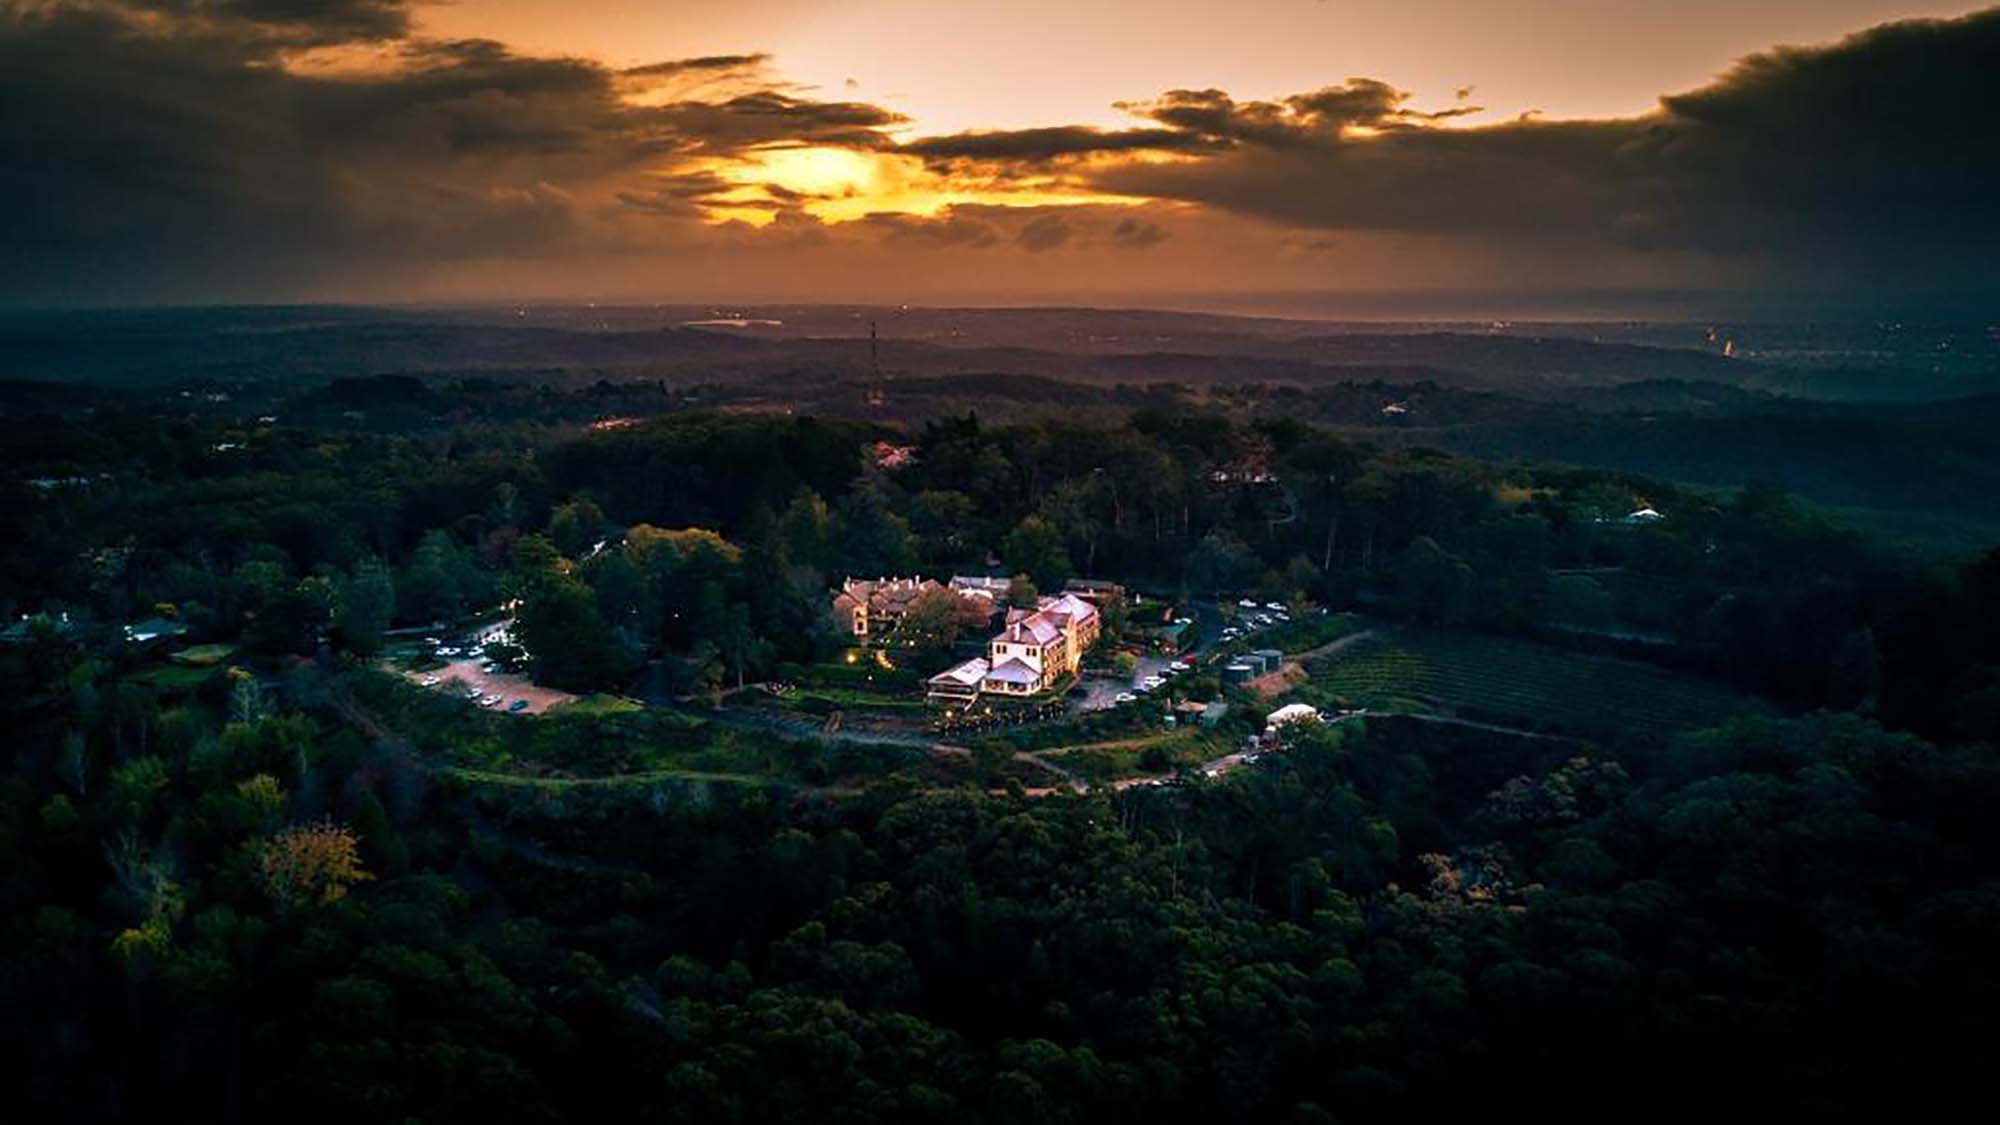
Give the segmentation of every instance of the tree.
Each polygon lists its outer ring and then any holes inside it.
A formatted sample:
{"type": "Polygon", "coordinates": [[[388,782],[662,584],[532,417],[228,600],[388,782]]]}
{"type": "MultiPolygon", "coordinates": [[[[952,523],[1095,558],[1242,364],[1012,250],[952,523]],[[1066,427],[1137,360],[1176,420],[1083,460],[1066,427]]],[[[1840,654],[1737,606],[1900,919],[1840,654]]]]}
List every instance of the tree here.
{"type": "Polygon", "coordinates": [[[786,509],[778,521],[777,537],[783,545],[785,556],[794,563],[812,567],[825,573],[833,564],[831,513],[824,499],[809,489],[802,489],[786,509]]]}
{"type": "Polygon", "coordinates": [[[1185,564],[1187,586],[1196,592],[1211,595],[1225,591],[1240,590],[1249,584],[1257,563],[1256,557],[1241,540],[1223,530],[1211,531],[1188,555],[1185,564]]]}
{"type": "Polygon", "coordinates": [[[973,500],[962,492],[946,490],[923,491],[914,497],[910,506],[912,529],[918,537],[925,559],[936,562],[956,558],[966,553],[968,547],[966,533],[973,525],[977,511],[973,500]]]}
{"type": "Polygon", "coordinates": [[[1549,582],[1548,592],[1551,620],[1559,624],[1588,629],[1601,629],[1609,626],[1614,620],[1612,596],[1596,580],[1586,575],[1558,575],[1549,582]]]}
{"type": "Polygon", "coordinates": [[[1834,654],[1829,671],[1826,703],[1830,708],[1867,712],[1872,709],[1881,691],[1882,681],[1879,657],[1872,630],[1864,626],[1849,633],[1834,654]]]}
{"type": "Polygon", "coordinates": [[[602,533],[605,517],[597,505],[587,498],[578,498],[556,508],[551,516],[548,533],[549,537],[563,554],[573,558],[583,555],[593,546],[602,533]]]}
{"type": "Polygon", "coordinates": [[[1429,536],[1418,536],[1397,557],[1394,573],[1408,610],[1420,619],[1437,623],[1456,620],[1467,610],[1466,602],[1475,584],[1475,576],[1469,566],[1444,550],[1429,536]]]}
{"type": "Polygon", "coordinates": [[[831,525],[837,554],[847,573],[863,575],[891,575],[907,573],[916,566],[916,544],[908,522],[892,510],[885,487],[865,478],[840,503],[831,525]]]}
{"type": "Polygon", "coordinates": [[[746,667],[761,664],[767,659],[772,646],[757,635],[752,625],[749,607],[741,601],[728,606],[716,642],[722,658],[733,668],[738,688],[746,684],[746,667]]]}
{"type": "Polygon", "coordinates": [[[927,592],[913,602],[893,634],[894,641],[917,651],[922,657],[937,657],[949,652],[965,630],[978,628],[986,623],[988,616],[984,603],[946,589],[927,592]]]}
{"type": "Polygon", "coordinates": [[[1029,515],[1022,520],[1003,542],[1002,555],[1010,571],[1027,574],[1043,589],[1058,588],[1074,573],[1060,531],[1039,515],[1029,515]]]}
{"type": "Polygon", "coordinates": [[[577,580],[566,576],[542,581],[529,591],[517,616],[514,632],[519,643],[529,654],[536,680],[568,690],[587,691],[608,689],[622,685],[632,669],[629,655],[600,613],[590,589],[577,580]]]}
{"type": "Polygon", "coordinates": [[[348,827],[325,820],[281,830],[255,848],[256,870],[260,885],[283,912],[304,906],[327,904],[343,899],[351,887],[374,878],[362,865],[358,838],[348,827]]]}
{"type": "Polygon", "coordinates": [[[1035,581],[1026,573],[1015,573],[1009,581],[1006,597],[1009,605],[1017,608],[1032,609],[1038,605],[1040,593],[1035,581]]]}
{"type": "Polygon", "coordinates": [[[371,656],[379,651],[395,610],[396,596],[390,572],[380,559],[372,556],[361,561],[350,576],[339,585],[335,621],[344,645],[359,656],[371,656]]]}

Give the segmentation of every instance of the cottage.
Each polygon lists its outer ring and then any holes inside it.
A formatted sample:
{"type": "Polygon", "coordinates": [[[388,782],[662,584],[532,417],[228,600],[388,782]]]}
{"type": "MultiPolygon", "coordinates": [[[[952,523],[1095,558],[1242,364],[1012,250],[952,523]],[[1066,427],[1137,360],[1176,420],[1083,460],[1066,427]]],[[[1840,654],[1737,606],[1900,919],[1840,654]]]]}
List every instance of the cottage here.
{"type": "Polygon", "coordinates": [[[913,577],[905,578],[847,579],[832,600],[832,611],[841,627],[860,640],[891,631],[907,614],[916,601],[928,594],[946,589],[933,579],[913,577]]]}

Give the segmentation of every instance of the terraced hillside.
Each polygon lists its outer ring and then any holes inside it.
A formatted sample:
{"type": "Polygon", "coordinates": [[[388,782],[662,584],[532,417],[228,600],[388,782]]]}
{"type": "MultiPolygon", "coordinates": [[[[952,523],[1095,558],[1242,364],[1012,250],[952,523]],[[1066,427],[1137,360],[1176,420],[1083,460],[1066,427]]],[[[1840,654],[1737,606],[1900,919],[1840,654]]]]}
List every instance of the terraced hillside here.
{"type": "Polygon", "coordinates": [[[1761,700],[1710,682],[1645,664],[1566,651],[1531,642],[1455,633],[1386,629],[1310,666],[1311,677],[1297,696],[1316,705],[1424,712],[1596,734],[1631,732],[1662,734],[1716,724],[1733,713],[1770,711],[1761,700]]]}

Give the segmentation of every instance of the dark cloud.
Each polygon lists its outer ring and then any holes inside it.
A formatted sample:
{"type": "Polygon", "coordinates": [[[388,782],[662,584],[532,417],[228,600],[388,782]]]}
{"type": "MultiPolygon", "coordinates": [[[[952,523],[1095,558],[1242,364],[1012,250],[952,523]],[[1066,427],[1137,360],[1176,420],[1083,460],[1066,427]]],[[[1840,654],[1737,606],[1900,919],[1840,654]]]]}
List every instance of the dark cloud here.
{"type": "MultiPolygon", "coordinates": [[[[0,182],[0,300],[63,301],[203,296],[268,297],[344,275],[366,275],[371,263],[549,255],[625,245],[618,216],[651,216],[649,231],[692,230],[713,185],[654,177],[689,155],[727,159],[764,145],[811,144],[887,147],[878,130],[901,119],[893,113],[855,102],[823,103],[780,90],[753,90],[720,100],[644,105],[623,100],[625,76],[587,60],[523,55],[486,40],[436,41],[408,38],[402,5],[380,2],[104,0],[66,5],[0,5],[0,130],[11,152],[0,182]],[[296,47],[381,38],[388,48],[366,69],[292,69],[281,54],[296,47]],[[679,229],[658,224],[668,215],[688,221],[679,229]]],[[[718,58],[685,61],[683,73],[727,71],[718,58]]]]}
{"type": "Polygon", "coordinates": [[[704,205],[718,196],[740,191],[743,186],[714,173],[704,171],[653,176],[648,182],[646,190],[619,191],[616,195],[617,200],[626,207],[651,214],[690,218],[700,218],[704,205]]]}
{"type": "Polygon", "coordinates": [[[1156,245],[1170,237],[1165,228],[1155,222],[1129,217],[1119,220],[1112,229],[1111,240],[1115,246],[1125,249],[1142,249],[1156,245]]]}
{"type": "Polygon", "coordinates": [[[1225,92],[1215,89],[1170,91],[1151,101],[1120,103],[1120,108],[1216,145],[1239,143],[1271,148],[1330,147],[1349,139],[1349,131],[1358,127],[1374,131],[1416,129],[1450,118],[1479,112],[1479,106],[1460,106],[1432,112],[1408,108],[1410,94],[1371,78],[1350,78],[1344,85],[1326,87],[1278,101],[1237,102],[1225,92]]]}
{"type": "Polygon", "coordinates": [[[232,32],[264,40],[271,46],[306,47],[393,40],[407,36],[411,30],[410,0],[134,0],[126,7],[146,11],[218,32],[232,32]]]}
{"type": "Polygon", "coordinates": [[[994,222],[975,213],[977,209],[947,208],[935,217],[882,212],[868,214],[860,222],[877,231],[885,244],[934,248],[962,248],[981,249],[997,245],[1003,240],[1000,229],[994,222]]]}
{"type": "Polygon", "coordinates": [[[642,110],[630,110],[630,115],[707,148],[731,150],[774,144],[820,145],[880,150],[894,144],[883,131],[907,120],[898,113],[862,102],[819,102],[768,89],[719,102],[686,101],[642,110]]]}
{"type": "Polygon", "coordinates": [[[1452,236],[1499,244],[1533,242],[1563,247],[1586,264],[1589,249],[1714,255],[1718,280],[1809,278],[1816,284],[1992,286],[1991,262],[2000,245],[2000,126],[1984,108],[2000,68],[2000,9],[1958,19],[1891,24],[1822,48],[1778,50],[1753,56],[1707,87],[1664,99],[1657,113],[1595,123],[1525,118],[1497,126],[1455,129],[1429,127],[1441,114],[1411,113],[1399,91],[1366,79],[1276,102],[1237,103],[1222,91],[1175,91],[1129,108],[1171,128],[1232,142],[1226,150],[1192,161],[1117,164],[1089,171],[1086,182],[1103,190],[1206,204],[1295,227],[1452,236]],[[1379,135],[1346,138],[1351,126],[1367,126],[1379,135]]]}
{"type": "Polygon", "coordinates": [[[679,76],[689,74],[711,74],[757,69],[770,61],[769,53],[760,53],[705,56],[667,61],[627,68],[619,72],[622,76],[640,78],[658,78],[679,76]]]}
{"type": "Polygon", "coordinates": [[[1047,269],[1032,254],[1063,247],[1063,263],[1159,291],[1168,261],[1206,287],[1367,276],[1387,283],[1508,284],[1842,287],[1854,294],[1948,290],[1993,295],[2000,233],[2000,122],[1984,111],[2000,68],[2000,12],[1884,26],[1827,47],[1769,51],[1637,118],[1463,126],[1469,87],[1446,109],[1423,108],[1389,83],[1365,77],[1275,100],[1239,100],[1224,90],[1182,89],[1124,106],[1140,120],[1121,131],[1072,126],[896,140],[903,116],[867,101],[821,101],[767,76],[761,54],[717,55],[617,70],[586,59],[532,56],[487,40],[433,41],[414,36],[405,0],[0,0],[0,302],[277,299],[336,281],[383,296],[422,269],[528,262],[521,276],[554,276],[547,266],[623,255],[639,277],[689,247],[712,247],[728,271],[758,255],[766,274],[789,284],[783,251],[812,246],[828,279],[843,278],[833,255],[862,253],[891,272],[920,261],[948,281],[955,256],[915,251],[987,249],[979,274],[1039,285],[1047,269]],[[807,209],[820,196],[733,181],[761,152],[811,144],[884,154],[881,165],[957,199],[1018,185],[1044,192],[1076,188],[1155,201],[1152,206],[960,207],[826,224],[807,209]],[[768,214],[767,226],[706,224],[722,203],[768,214]],[[302,52],[322,48],[349,66],[305,66],[302,52]]]}
{"type": "Polygon", "coordinates": [[[1005,131],[978,131],[924,138],[903,145],[898,151],[936,162],[979,161],[1042,163],[1066,157],[1147,150],[1164,151],[1186,151],[1210,147],[1207,141],[1198,135],[1166,128],[1115,130],[1100,130],[1077,125],[1005,131]]]}
{"type": "Polygon", "coordinates": [[[1030,253],[1038,253],[1059,247],[1069,241],[1073,233],[1073,228],[1068,218],[1059,213],[1050,213],[1039,216],[1021,227],[1015,238],[1015,242],[1030,253]]]}

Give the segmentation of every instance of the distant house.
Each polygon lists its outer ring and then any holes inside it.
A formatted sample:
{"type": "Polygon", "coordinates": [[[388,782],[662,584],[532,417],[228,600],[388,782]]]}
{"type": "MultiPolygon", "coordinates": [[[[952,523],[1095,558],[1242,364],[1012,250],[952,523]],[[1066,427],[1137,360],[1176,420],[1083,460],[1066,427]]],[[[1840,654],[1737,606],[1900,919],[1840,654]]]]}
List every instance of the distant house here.
{"type": "Polygon", "coordinates": [[[1080,666],[1083,655],[1100,638],[1101,618],[1096,606],[1072,593],[1040,598],[1036,610],[1011,609],[1004,626],[988,643],[988,655],[956,665],[928,681],[928,696],[933,702],[968,701],[983,691],[1008,696],[1026,696],[1045,691],[1080,666]],[[965,685],[976,681],[977,689],[967,696],[965,685]]]}
{"type": "Polygon", "coordinates": [[[46,614],[26,615],[0,630],[0,644],[11,645],[27,644],[43,632],[56,636],[68,636],[77,629],[66,611],[55,618],[46,614]]]}
{"type": "Polygon", "coordinates": [[[162,640],[184,636],[189,631],[186,625],[176,621],[155,617],[124,626],[124,637],[129,642],[143,647],[162,640]]]}
{"type": "Polygon", "coordinates": [[[950,580],[950,588],[962,596],[988,599],[997,604],[1003,603],[1011,587],[1011,579],[1006,577],[957,575],[950,580]]]}
{"type": "Polygon", "coordinates": [[[1072,578],[1065,583],[1064,592],[1070,594],[1101,607],[1110,602],[1123,601],[1126,591],[1122,585],[1107,580],[1072,578]]]}
{"type": "Polygon", "coordinates": [[[898,445],[885,441],[877,441],[869,448],[875,467],[887,470],[897,469],[916,463],[916,447],[908,445],[898,445]]]}
{"type": "Polygon", "coordinates": [[[1321,721],[1321,714],[1315,707],[1301,703],[1294,703],[1279,708],[1267,716],[1265,734],[1274,734],[1283,727],[1298,723],[1317,723],[1321,721]]]}
{"type": "Polygon", "coordinates": [[[832,600],[832,610],[840,626],[860,641],[890,631],[901,621],[915,602],[926,594],[942,591],[946,588],[933,579],[913,577],[905,578],[847,579],[832,600]]]}

